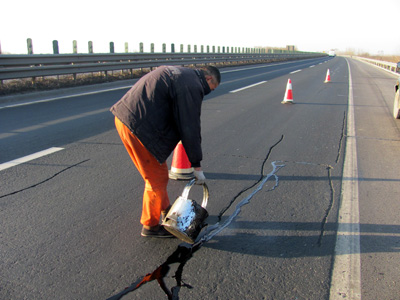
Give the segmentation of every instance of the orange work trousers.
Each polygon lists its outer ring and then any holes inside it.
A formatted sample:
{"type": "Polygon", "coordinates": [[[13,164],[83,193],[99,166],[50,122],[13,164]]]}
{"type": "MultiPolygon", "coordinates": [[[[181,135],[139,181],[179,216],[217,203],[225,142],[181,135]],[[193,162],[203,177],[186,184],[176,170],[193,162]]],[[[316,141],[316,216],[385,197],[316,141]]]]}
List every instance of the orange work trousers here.
{"type": "Polygon", "coordinates": [[[162,211],[166,210],[170,203],[167,191],[168,178],[168,168],[166,162],[160,164],[152,154],[148,151],[134,134],[117,118],[115,118],[115,126],[126,149],[129,155],[145,182],[145,187],[143,196],[142,213],[140,222],[144,225],[149,226],[155,226],[159,224],[160,216],[162,211]]]}

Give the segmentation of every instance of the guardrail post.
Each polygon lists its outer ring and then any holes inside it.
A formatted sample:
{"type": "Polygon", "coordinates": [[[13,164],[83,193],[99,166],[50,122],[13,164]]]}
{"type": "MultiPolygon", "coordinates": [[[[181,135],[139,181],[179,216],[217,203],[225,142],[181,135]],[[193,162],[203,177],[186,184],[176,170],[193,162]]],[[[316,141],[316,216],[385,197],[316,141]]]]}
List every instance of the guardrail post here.
{"type": "Polygon", "coordinates": [[[187,52],[190,53],[191,53],[191,46],[189,43],[187,47],[187,52]]]}
{"type": "Polygon", "coordinates": [[[166,53],[166,45],[164,42],[162,45],[162,52],[165,53],[166,53]]]}
{"type": "Polygon", "coordinates": [[[32,40],[33,39],[29,38],[27,40],[27,50],[29,55],[33,54],[33,45],[32,40]]]}
{"type": "MultiPolygon", "coordinates": [[[[27,45],[28,55],[32,55],[33,53],[33,43],[31,38],[28,38],[27,41],[27,45]]],[[[32,77],[31,81],[32,85],[35,85],[36,77],[32,77]]]]}
{"type": "Polygon", "coordinates": [[[128,53],[129,51],[128,42],[125,42],[125,53],[128,53]]]}
{"type": "Polygon", "coordinates": [[[142,53],[144,52],[144,48],[143,43],[142,41],[139,45],[139,50],[140,48],[139,52],[142,53]]]}
{"type": "Polygon", "coordinates": [[[212,46],[212,53],[215,53],[215,46],[212,46]]]}
{"type": "Polygon", "coordinates": [[[197,53],[197,45],[194,45],[194,53],[197,53]]]}
{"type": "Polygon", "coordinates": [[[182,43],[180,46],[180,52],[183,53],[184,51],[184,46],[182,43]]]}
{"type": "Polygon", "coordinates": [[[57,42],[57,40],[53,40],[53,54],[59,54],[58,40],[57,42]]]}
{"type": "Polygon", "coordinates": [[[151,43],[151,53],[154,53],[154,43],[151,43]]]}
{"type": "Polygon", "coordinates": [[[221,53],[221,48],[222,47],[218,46],[218,53],[221,53]]]}
{"type": "Polygon", "coordinates": [[[171,45],[171,53],[175,53],[175,45],[173,42],[171,45]]]}
{"type": "Polygon", "coordinates": [[[210,53],[210,47],[211,46],[207,45],[207,53],[210,53]]]}
{"type": "Polygon", "coordinates": [[[110,53],[114,53],[114,42],[110,42],[110,53]]]}
{"type": "Polygon", "coordinates": [[[201,53],[204,53],[204,45],[201,45],[201,53]]]}
{"type": "Polygon", "coordinates": [[[93,43],[94,42],[90,41],[88,43],[88,53],[92,54],[93,52],[93,43]]]}
{"type": "Polygon", "coordinates": [[[77,54],[77,41],[75,40],[73,40],[73,53],[76,54],[77,54]]]}

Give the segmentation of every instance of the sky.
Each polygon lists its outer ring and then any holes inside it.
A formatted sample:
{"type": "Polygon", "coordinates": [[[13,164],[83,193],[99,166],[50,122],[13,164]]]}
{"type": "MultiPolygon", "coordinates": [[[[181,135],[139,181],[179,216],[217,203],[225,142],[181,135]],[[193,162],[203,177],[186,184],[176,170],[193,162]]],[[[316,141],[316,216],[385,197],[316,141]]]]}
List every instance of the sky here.
{"type": "Polygon", "coordinates": [[[150,44],[155,43],[155,52],[161,52],[163,43],[167,44],[167,51],[170,51],[170,46],[173,42],[177,52],[182,43],[186,52],[187,45],[203,45],[248,48],[260,46],[281,48],[290,45],[295,45],[299,51],[316,52],[327,52],[332,49],[343,51],[367,52],[371,54],[400,55],[399,15],[400,7],[400,0],[324,0],[237,0],[205,0],[201,1],[183,0],[116,0],[108,1],[76,0],[2,0],[0,7],[0,44],[2,53],[27,54],[27,37],[33,40],[33,53],[38,54],[53,53],[52,40],[58,40],[60,53],[73,53],[73,39],[77,41],[79,53],[88,53],[88,41],[92,41],[95,54],[109,52],[109,42],[114,42],[116,52],[125,52],[126,41],[130,52],[139,51],[139,43],[144,42],[144,52],[150,52],[150,44]]]}

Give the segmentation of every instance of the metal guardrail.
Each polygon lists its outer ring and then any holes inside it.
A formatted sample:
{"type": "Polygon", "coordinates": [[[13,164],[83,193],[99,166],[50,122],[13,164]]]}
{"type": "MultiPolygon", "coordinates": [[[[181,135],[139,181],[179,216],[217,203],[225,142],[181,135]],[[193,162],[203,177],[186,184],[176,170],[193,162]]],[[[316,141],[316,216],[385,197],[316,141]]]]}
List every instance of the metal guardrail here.
{"type": "Polygon", "coordinates": [[[68,75],[74,75],[82,73],[101,72],[115,71],[120,70],[128,70],[157,67],[163,65],[197,65],[238,62],[249,62],[276,61],[307,58],[321,57],[327,55],[322,53],[295,53],[263,54],[203,53],[155,53],[147,54],[143,53],[99,54],[68,54],[46,55],[39,54],[27,55],[0,55],[0,80],[42,77],[45,76],[68,75]]]}
{"type": "Polygon", "coordinates": [[[372,64],[387,70],[392,72],[399,73],[400,65],[400,63],[396,63],[388,62],[377,60],[367,58],[359,57],[355,57],[358,59],[372,64]]]}

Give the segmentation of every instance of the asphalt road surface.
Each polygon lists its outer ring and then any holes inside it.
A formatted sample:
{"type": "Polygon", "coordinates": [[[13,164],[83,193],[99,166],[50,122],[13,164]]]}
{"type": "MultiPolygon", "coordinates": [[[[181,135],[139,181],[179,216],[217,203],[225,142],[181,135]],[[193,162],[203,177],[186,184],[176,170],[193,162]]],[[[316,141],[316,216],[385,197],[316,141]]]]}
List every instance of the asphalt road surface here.
{"type": "MultiPolygon", "coordinates": [[[[400,200],[400,156],[400,122],[391,118],[396,76],[351,58],[325,58],[221,69],[223,82],[218,89],[206,97],[202,109],[203,165],[210,193],[207,209],[210,215],[199,242],[192,246],[175,239],[153,239],[140,237],[141,200],[144,184],[118,137],[109,108],[123,95],[134,81],[100,91],[96,88],[64,91],[35,95],[0,104],[0,299],[169,299],[337,299],[400,299],[400,200]],[[292,82],[294,104],[281,104],[289,77],[292,82]],[[332,82],[323,83],[329,68],[332,82]]],[[[181,194],[186,182],[171,180],[168,189],[171,202],[181,194]]],[[[189,197],[200,202],[202,198],[202,188],[194,186],[189,197]]]]}

